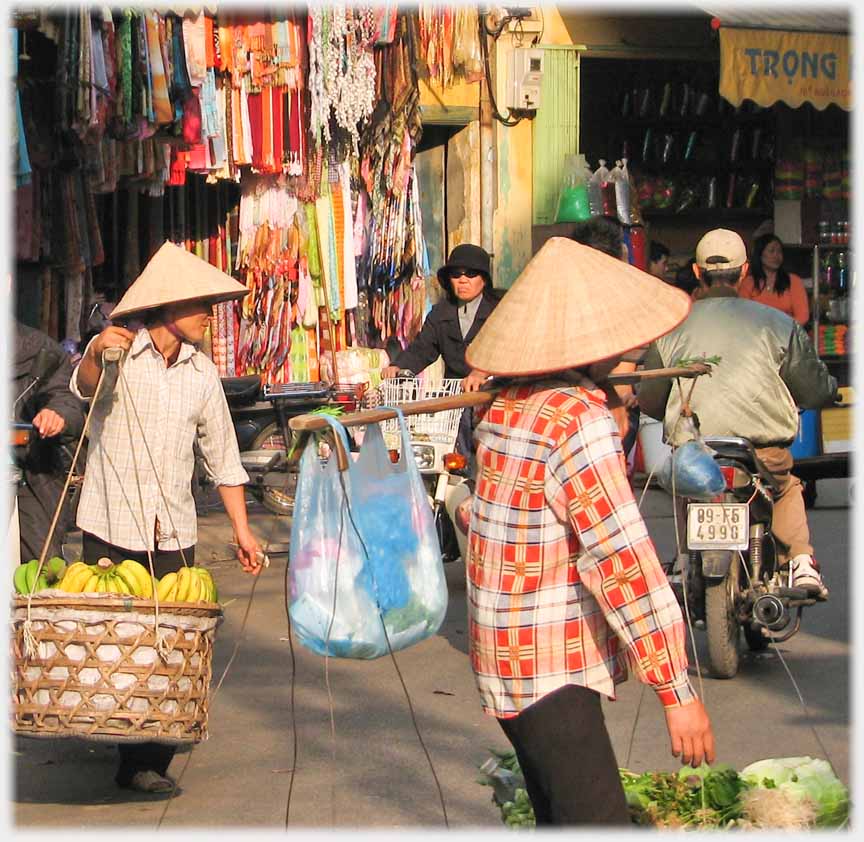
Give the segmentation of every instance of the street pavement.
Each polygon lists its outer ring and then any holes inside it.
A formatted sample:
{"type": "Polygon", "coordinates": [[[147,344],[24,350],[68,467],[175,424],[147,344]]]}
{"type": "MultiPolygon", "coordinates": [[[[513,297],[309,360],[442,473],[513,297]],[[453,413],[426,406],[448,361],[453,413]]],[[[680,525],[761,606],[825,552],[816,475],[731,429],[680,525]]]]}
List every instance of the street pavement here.
{"type": "MultiPolygon", "coordinates": [[[[277,831],[287,829],[445,829],[445,816],[450,829],[503,829],[490,789],[477,783],[479,765],[496,749],[509,747],[495,720],[482,713],[468,660],[464,567],[460,561],[445,566],[450,598],[446,620],[438,636],[394,655],[373,661],[324,659],[289,641],[284,592],[290,524],[251,504],[252,527],[271,550],[271,564],[255,585],[232,558],[230,525],[217,504],[200,519],[197,560],[214,572],[225,607],[216,640],[208,740],[176,756],[170,771],[181,788],[172,800],[120,791],[113,785],[116,757],[113,745],[79,740],[45,740],[12,737],[10,820],[17,830],[156,830],[170,835],[195,829],[277,831]]],[[[738,767],[766,757],[809,755],[828,758],[845,784],[850,782],[850,483],[845,480],[820,481],[816,507],[809,514],[815,545],[833,595],[829,603],[806,610],[800,633],[764,653],[745,655],[739,674],[732,680],[699,679],[691,652],[691,674],[712,718],[720,761],[738,767]]],[[[638,771],[678,769],[678,762],[670,755],[662,710],[651,692],[633,679],[619,688],[618,699],[603,704],[619,765],[638,771]]],[[[670,499],[654,488],[646,493],[642,508],[660,554],[671,559],[675,548],[670,499]]],[[[694,630],[697,660],[706,661],[704,633],[694,630]]]]}

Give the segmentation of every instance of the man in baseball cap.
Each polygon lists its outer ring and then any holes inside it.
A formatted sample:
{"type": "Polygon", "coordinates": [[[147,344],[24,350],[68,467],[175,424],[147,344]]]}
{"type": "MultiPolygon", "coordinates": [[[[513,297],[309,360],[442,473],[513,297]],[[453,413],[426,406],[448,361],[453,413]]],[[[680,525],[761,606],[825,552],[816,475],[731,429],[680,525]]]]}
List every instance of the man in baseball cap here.
{"type": "Polygon", "coordinates": [[[747,259],[746,248],[742,239],[737,233],[726,229],[714,229],[703,236],[697,245],[696,254],[696,265],[703,269],[711,271],[737,269],[747,266],[747,259]]]}
{"type": "MultiPolygon", "coordinates": [[[[780,488],[774,507],[772,530],[780,545],[780,565],[791,565],[793,585],[824,601],[828,595],[811,545],[800,480],[791,473],[793,461],[789,448],[798,433],[798,407],[815,409],[832,402],[838,384],[818,357],[810,339],[801,326],[782,311],[738,297],[737,289],[748,270],[746,248],[739,234],[725,229],[715,229],[704,235],[697,246],[693,271],[700,285],[700,295],[684,323],[652,344],[643,362],[646,369],[663,368],[680,359],[705,356],[721,358],[709,377],[699,378],[688,401],[704,436],[740,436],[751,441],[762,464],[775,476],[780,488]]],[[[689,436],[680,420],[682,395],[667,381],[643,381],[640,386],[638,398],[642,411],[664,422],[664,437],[673,447],[683,444],[689,436]]]]}

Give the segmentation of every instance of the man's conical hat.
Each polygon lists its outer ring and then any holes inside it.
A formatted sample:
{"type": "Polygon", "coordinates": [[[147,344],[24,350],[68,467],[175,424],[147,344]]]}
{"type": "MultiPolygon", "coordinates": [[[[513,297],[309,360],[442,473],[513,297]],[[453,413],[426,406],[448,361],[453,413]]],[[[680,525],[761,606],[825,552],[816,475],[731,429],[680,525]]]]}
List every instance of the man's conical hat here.
{"type": "Polygon", "coordinates": [[[112,319],[168,305],[202,299],[212,303],[240,299],[250,291],[246,287],[206,261],[167,240],[152,257],[136,280],[132,283],[110,315],[112,319]]]}
{"type": "Polygon", "coordinates": [[[621,260],[567,238],[553,237],[548,240],[531,260],[484,324],[466,351],[466,360],[471,367],[496,375],[519,376],[538,374],[581,366],[618,355],[649,342],[669,332],[685,319],[690,310],[691,300],[684,292],[621,260]]]}

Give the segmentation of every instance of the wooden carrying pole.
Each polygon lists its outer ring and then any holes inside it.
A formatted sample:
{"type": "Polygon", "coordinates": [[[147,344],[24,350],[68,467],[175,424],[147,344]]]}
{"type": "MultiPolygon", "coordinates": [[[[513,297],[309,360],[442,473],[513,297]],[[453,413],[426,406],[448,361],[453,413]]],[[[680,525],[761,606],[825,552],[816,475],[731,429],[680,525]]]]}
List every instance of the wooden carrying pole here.
{"type": "MultiPolygon", "coordinates": [[[[426,414],[441,411],[481,406],[491,402],[497,393],[496,389],[488,391],[470,392],[452,396],[409,402],[399,405],[404,415],[426,414]]],[[[704,374],[710,374],[711,365],[699,363],[679,368],[655,369],[622,374],[610,374],[607,379],[611,385],[632,384],[651,379],[695,378],[704,374]]],[[[338,418],[339,423],[347,427],[376,423],[396,417],[394,411],[382,408],[366,410],[343,415],[338,418]]],[[[311,432],[324,429],[329,425],[319,416],[314,414],[303,414],[289,419],[289,427],[296,432],[311,432]]]]}

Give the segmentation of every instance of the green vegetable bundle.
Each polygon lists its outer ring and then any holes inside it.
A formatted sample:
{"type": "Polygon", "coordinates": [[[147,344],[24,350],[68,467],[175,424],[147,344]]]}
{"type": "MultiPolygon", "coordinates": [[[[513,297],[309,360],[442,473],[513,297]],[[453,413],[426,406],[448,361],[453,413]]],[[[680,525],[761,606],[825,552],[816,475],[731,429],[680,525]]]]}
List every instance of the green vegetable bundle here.
{"type": "Polygon", "coordinates": [[[740,792],[747,787],[733,767],[719,764],[712,768],[703,764],[700,768],[682,767],[678,774],[666,772],[648,772],[637,774],[624,769],[619,770],[632,820],[635,824],[674,828],[682,827],[718,828],[726,826],[741,815],[740,792]]]}
{"type": "MultiPolygon", "coordinates": [[[[849,800],[846,788],[833,772],[828,762],[808,757],[763,760],[746,767],[740,773],[724,763],[696,768],[682,767],[677,773],[654,771],[640,773],[618,769],[633,824],[675,829],[764,828],[804,829],[842,827],[848,823],[849,800]]],[[[480,767],[484,774],[480,782],[495,788],[494,799],[500,806],[504,823],[512,827],[535,826],[534,816],[514,751],[493,751],[494,756],[480,767]]]]}

